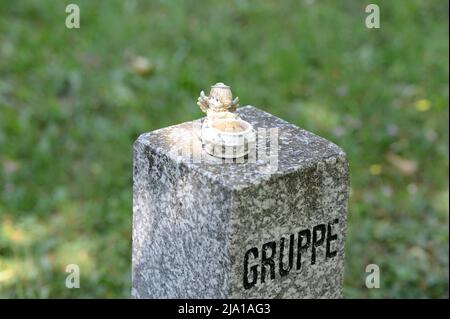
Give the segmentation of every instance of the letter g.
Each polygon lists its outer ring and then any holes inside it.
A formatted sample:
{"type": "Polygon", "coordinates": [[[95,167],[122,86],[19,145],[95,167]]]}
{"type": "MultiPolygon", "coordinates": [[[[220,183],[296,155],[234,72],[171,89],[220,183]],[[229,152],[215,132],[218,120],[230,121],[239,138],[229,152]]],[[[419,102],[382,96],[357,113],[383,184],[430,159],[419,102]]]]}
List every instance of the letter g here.
{"type": "Polygon", "coordinates": [[[244,273],[243,284],[245,289],[248,289],[252,287],[256,284],[258,276],[258,265],[254,265],[249,268],[250,267],[248,267],[250,254],[252,254],[254,258],[258,258],[258,250],[255,246],[247,251],[244,257],[244,273]],[[249,279],[249,272],[250,270],[252,279],[250,282],[249,279]]]}

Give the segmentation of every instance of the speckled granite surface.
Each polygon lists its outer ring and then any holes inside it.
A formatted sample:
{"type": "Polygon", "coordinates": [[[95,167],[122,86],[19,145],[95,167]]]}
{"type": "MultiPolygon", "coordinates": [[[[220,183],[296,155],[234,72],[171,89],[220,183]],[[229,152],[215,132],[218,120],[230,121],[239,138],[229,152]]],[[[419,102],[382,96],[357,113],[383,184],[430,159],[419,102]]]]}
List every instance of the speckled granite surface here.
{"type": "Polygon", "coordinates": [[[276,170],[267,170],[270,160],[258,157],[256,161],[245,159],[241,162],[226,161],[209,156],[202,149],[198,137],[201,121],[199,120],[165,128],[141,135],[134,144],[133,227],[132,298],[338,298],[342,296],[343,275],[349,180],[348,163],[342,150],[334,144],[254,107],[249,106],[238,109],[240,116],[256,128],[278,128],[278,161],[276,170]]]}

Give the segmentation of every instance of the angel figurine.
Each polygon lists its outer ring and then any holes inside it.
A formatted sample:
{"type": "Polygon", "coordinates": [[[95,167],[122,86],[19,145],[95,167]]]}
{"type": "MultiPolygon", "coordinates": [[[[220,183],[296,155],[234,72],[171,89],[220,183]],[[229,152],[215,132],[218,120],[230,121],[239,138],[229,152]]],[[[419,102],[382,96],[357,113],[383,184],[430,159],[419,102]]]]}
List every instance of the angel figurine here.
{"type": "Polygon", "coordinates": [[[213,122],[214,120],[227,119],[236,119],[239,117],[233,113],[239,105],[239,98],[237,97],[233,100],[231,88],[223,83],[219,82],[212,86],[208,97],[205,95],[204,91],[201,91],[198,100],[197,104],[200,106],[201,110],[207,114],[207,120],[213,122]]]}
{"type": "Polygon", "coordinates": [[[255,144],[255,132],[251,124],[243,120],[234,112],[239,105],[239,97],[233,99],[232,95],[231,88],[223,83],[219,82],[212,86],[208,97],[202,90],[197,103],[200,107],[207,115],[207,117],[202,124],[201,135],[202,144],[207,153],[216,157],[227,158],[236,158],[244,156],[249,153],[250,145],[255,144]]]}

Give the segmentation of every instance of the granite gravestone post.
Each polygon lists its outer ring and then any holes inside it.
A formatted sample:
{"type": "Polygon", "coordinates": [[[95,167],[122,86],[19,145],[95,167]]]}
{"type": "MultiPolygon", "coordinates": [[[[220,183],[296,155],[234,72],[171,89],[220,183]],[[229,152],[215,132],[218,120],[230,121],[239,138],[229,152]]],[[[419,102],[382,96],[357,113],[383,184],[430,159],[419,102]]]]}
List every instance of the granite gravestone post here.
{"type": "Polygon", "coordinates": [[[340,298],[342,294],[349,183],[348,163],[344,152],[335,144],[254,107],[248,106],[236,110],[240,117],[250,123],[259,133],[264,129],[271,129],[269,143],[258,143],[256,155],[236,160],[224,160],[212,157],[204,151],[198,138],[199,120],[165,128],[141,135],[134,144],[132,294],[133,298],[340,298]],[[263,156],[264,145],[273,152],[271,156],[263,156]]]}

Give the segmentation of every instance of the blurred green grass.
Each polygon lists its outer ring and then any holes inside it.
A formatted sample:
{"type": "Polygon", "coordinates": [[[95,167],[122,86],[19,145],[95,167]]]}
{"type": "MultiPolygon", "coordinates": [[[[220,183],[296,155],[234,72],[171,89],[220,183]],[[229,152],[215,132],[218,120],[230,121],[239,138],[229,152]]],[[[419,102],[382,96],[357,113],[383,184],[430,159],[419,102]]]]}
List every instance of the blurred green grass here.
{"type": "Polygon", "coordinates": [[[381,10],[381,29],[368,29],[364,26],[366,1],[213,1],[75,1],[81,9],[81,29],[65,29],[65,1],[0,1],[0,297],[126,297],[130,294],[132,163],[132,143],[140,133],[202,116],[195,103],[199,91],[218,81],[231,84],[243,104],[252,104],[335,142],[345,149],[350,159],[352,188],[349,219],[349,234],[346,251],[345,297],[429,298],[448,297],[449,210],[448,179],[448,2],[443,0],[422,1],[418,0],[376,1],[381,10]],[[65,289],[65,264],[78,263],[81,268],[81,289],[65,289]],[[374,262],[381,267],[381,289],[365,289],[365,266],[374,262]],[[136,67],[137,56],[141,57],[151,66],[136,67]]]}

